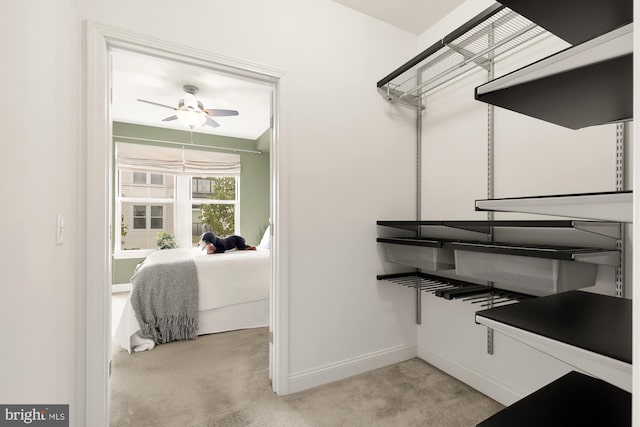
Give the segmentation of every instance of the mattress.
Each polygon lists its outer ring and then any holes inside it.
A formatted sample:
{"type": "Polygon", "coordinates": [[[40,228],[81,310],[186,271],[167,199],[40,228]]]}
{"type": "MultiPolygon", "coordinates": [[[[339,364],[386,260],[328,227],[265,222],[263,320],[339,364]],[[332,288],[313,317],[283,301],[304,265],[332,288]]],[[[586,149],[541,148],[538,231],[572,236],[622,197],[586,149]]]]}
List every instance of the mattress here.
{"type": "MultiPolygon", "coordinates": [[[[197,248],[155,251],[137,268],[147,268],[155,264],[187,259],[193,259],[197,269],[199,296],[199,335],[245,328],[267,326],[269,322],[270,260],[270,251],[259,248],[255,251],[242,251],[234,250],[219,254],[209,255],[197,248]]],[[[155,345],[152,340],[143,338],[140,334],[140,327],[134,311],[128,298],[116,330],[115,337],[120,346],[130,352],[148,350],[152,349],[155,345]]]]}

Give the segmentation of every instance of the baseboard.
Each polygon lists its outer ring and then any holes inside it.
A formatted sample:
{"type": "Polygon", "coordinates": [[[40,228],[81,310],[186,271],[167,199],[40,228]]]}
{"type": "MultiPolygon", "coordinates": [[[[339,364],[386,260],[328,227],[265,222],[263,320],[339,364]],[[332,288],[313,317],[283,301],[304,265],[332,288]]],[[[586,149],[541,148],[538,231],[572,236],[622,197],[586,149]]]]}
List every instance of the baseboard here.
{"type": "Polygon", "coordinates": [[[112,294],[131,291],[132,287],[131,283],[126,283],[124,284],[113,284],[111,287],[112,294]]]}
{"type": "Polygon", "coordinates": [[[417,351],[418,357],[465,383],[484,394],[504,405],[508,406],[525,397],[509,387],[490,378],[478,371],[449,359],[436,351],[424,348],[423,346],[418,346],[417,351]]]}
{"type": "Polygon", "coordinates": [[[408,360],[417,356],[417,348],[416,344],[408,344],[394,347],[329,364],[319,367],[293,373],[289,376],[289,393],[294,393],[366,372],[393,364],[408,360]]]}

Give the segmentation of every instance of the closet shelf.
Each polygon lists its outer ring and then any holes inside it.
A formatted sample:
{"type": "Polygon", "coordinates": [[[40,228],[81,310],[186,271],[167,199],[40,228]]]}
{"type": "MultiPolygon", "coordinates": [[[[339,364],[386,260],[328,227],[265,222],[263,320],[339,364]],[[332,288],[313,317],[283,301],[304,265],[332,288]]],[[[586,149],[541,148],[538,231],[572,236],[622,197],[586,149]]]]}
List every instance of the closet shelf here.
{"type": "Polygon", "coordinates": [[[576,45],[609,32],[632,22],[633,18],[633,0],[564,0],[560,2],[553,0],[540,0],[533,2],[529,0],[500,0],[500,3],[532,21],[571,44],[576,45]]]}
{"type": "Polygon", "coordinates": [[[620,263],[620,251],[606,249],[594,248],[542,245],[522,244],[491,242],[465,241],[457,240],[426,238],[394,237],[377,237],[376,242],[395,245],[414,246],[441,249],[448,249],[527,257],[553,259],[564,261],[575,261],[616,266],[620,263]]]}
{"type": "Polygon", "coordinates": [[[390,227],[418,232],[423,227],[430,227],[439,226],[478,232],[486,234],[490,233],[493,227],[502,227],[506,228],[510,227],[537,228],[569,228],[602,235],[616,239],[620,237],[620,229],[619,224],[605,221],[550,220],[426,220],[414,221],[392,220],[377,221],[377,225],[390,227]]]}
{"type": "Polygon", "coordinates": [[[420,96],[469,71],[479,67],[489,69],[489,64],[493,59],[530,40],[543,34],[549,34],[545,30],[502,5],[495,4],[482,12],[377,82],[377,86],[381,95],[389,101],[416,107],[420,104],[420,96]]]}
{"type": "Polygon", "coordinates": [[[383,238],[379,237],[375,240],[380,243],[386,243],[402,245],[413,246],[427,247],[434,248],[442,248],[444,245],[444,241],[440,240],[436,240],[427,238],[415,238],[399,237],[395,237],[383,238]]]}
{"type": "Polygon", "coordinates": [[[510,427],[514,426],[527,427],[557,427],[594,425],[603,426],[631,426],[631,394],[601,380],[572,370],[567,374],[554,381],[483,421],[476,427],[510,427]]]}
{"type": "Polygon", "coordinates": [[[444,241],[436,239],[412,238],[377,238],[377,242],[384,244],[383,248],[386,261],[408,266],[425,269],[432,271],[451,270],[455,268],[453,250],[449,248],[444,248],[444,241]]]}
{"type": "Polygon", "coordinates": [[[381,275],[377,275],[377,280],[381,280],[402,286],[420,290],[448,300],[453,300],[458,299],[474,304],[478,304],[478,308],[495,307],[516,303],[522,300],[532,298],[531,296],[483,285],[428,274],[420,272],[411,272],[409,273],[401,273],[381,275]]]}
{"type": "Polygon", "coordinates": [[[619,251],[606,249],[562,246],[551,246],[489,242],[465,242],[460,241],[444,243],[455,250],[478,252],[526,257],[542,258],[566,261],[577,261],[598,264],[617,266],[620,264],[620,255],[619,251]]]}
{"type": "Polygon", "coordinates": [[[632,304],[631,300],[581,291],[570,291],[562,293],[528,300],[512,306],[494,308],[476,312],[476,322],[508,336],[579,369],[627,391],[631,390],[632,332],[632,304]]]}
{"type": "Polygon", "coordinates": [[[476,200],[475,204],[478,211],[494,211],[528,213],[569,217],[604,221],[627,222],[633,222],[633,194],[630,190],[620,192],[609,192],[573,194],[493,199],[476,200]]]}
{"type": "Polygon", "coordinates": [[[475,88],[475,99],[572,129],[633,119],[633,98],[632,94],[633,70],[633,24],[627,25],[576,46],[567,49],[475,88]]]}

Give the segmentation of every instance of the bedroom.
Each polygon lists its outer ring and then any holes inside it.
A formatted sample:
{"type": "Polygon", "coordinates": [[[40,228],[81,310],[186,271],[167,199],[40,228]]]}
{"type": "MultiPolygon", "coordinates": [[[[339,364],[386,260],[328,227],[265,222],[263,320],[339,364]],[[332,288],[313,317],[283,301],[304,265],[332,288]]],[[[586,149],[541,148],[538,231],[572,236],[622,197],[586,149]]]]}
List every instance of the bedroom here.
{"type": "MultiPolygon", "coordinates": [[[[114,229],[112,272],[114,292],[123,292],[118,301],[131,290],[131,282],[138,265],[148,267],[137,275],[138,290],[142,288],[142,274],[153,268],[167,268],[157,264],[188,257],[195,261],[199,286],[199,320],[197,335],[251,327],[269,326],[270,260],[269,254],[270,158],[270,127],[272,87],[201,67],[115,48],[111,53],[113,87],[111,108],[114,162],[113,218],[120,218],[120,226],[114,229]],[[228,253],[213,257],[201,256],[200,237],[204,231],[213,231],[217,236],[242,235],[250,245],[257,246],[257,250],[236,257],[228,253]],[[203,124],[189,122],[190,117],[206,117],[203,124]],[[227,291],[216,291],[223,283],[229,287],[227,291]],[[167,249],[163,254],[154,254],[155,249],[167,249]],[[205,279],[212,282],[207,288],[203,286],[205,279]],[[248,307],[241,311],[242,303],[248,307]]],[[[122,311],[114,311],[111,331],[114,343],[130,352],[153,348],[154,341],[142,338],[136,314],[142,308],[136,304],[136,312],[127,298],[122,311]]],[[[186,335],[194,339],[195,330],[186,335]]]]}
{"type": "MultiPolygon", "coordinates": [[[[113,224],[117,224],[112,239],[114,243],[112,264],[113,292],[123,292],[128,297],[134,275],[140,290],[143,284],[142,275],[154,268],[165,268],[154,264],[170,262],[187,257],[195,262],[199,286],[197,335],[253,327],[269,326],[269,299],[271,275],[269,218],[270,192],[271,87],[201,67],[124,50],[112,50],[111,55],[113,84],[111,108],[114,162],[113,224]],[[241,235],[258,250],[234,256],[231,252],[209,257],[202,251],[200,237],[206,231],[214,231],[218,236],[241,235]],[[195,114],[207,115],[205,123],[197,125],[171,114],[192,99],[195,114]],[[227,291],[213,291],[225,284],[227,291]],[[202,286],[206,279],[212,282],[209,287],[202,286]],[[146,267],[137,275],[138,265],[146,267]],[[225,106],[233,106],[234,110],[220,109],[225,106]],[[162,253],[153,253],[158,249],[167,249],[162,253]],[[198,107],[207,109],[198,114],[198,107]]],[[[154,341],[141,337],[140,326],[135,315],[142,308],[137,304],[135,313],[129,298],[123,303],[118,295],[118,308],[123,304],[124,311],[113,311],[112,332],[114,344],[130,352],[154,348],[154,341]]],[[[187,336],[181,335],[181,339],[196,338],[193,329],[187,336]]]]}
{"type": "MultiPolygon", "coordinates": [[[[101,424],[103,392],[84,384],[87,373],[105,373],[106,361],[86,358],[87,323],[87,288],[97,280],[86,271],[95,271],[106,257],[87,251],[86,225],[105,224],[90,208],[95,196],[87,191],[87,172],[99,169],[102,165],[87,154],[96,148],[84,131],[89,121],[85,115],[87,94],[95,89],[86,87],[85,20],[185,46],[187,50],[208,51],[286,70],[281,139],[285,148],[283,194],[286,199],[288,262],[286,269],[291,291],[288,305],[291,321],[288,379],[294,386],[309,385],[352,373],[348,369],[376,354],[379,362],[392,363],[383,357],[416,344],[413,294],[379,285],[374,278],[383,267],[374,240],[376,236],[375,222],[381,218],[411,218],[415,211],[415,116],[390,107],[375,92],[375,81],[429,45],[429,39],[393,27],[329,1],[273,2],[199,2],[196,14],[173,2],[109,2],[64,0],[55,4],[43,1],[8,3],[3,31],[6,49],[5,114],[16,119],[3,126],[4,141],[18,141],[3,151],[14,160],[3,171],[4,182],[21,181],[5,189],[7,199],[16,201],[15,208],[6,212],[6,240],[8,247],[6,283],[14,283],[2,304],[7,319],[18,319],[15,330],[2,332],[3,343],[19,350],[6,355],[4,400],[72,402],[76,420],[92,415],[101,424]],[[64,244],[55,244],[54,228],[57,213],[65,218],[64,244]],[[45,257],[34,255],[31,242],[43,241],[49,253],[45,257]],[[346,234],[352,238],[337,250],[329,237],[346,234]],[[34,106],[45,110],[34,127],[33,116],[15,111],[33,111],[34,106]],[[341,188],[327,195],[325,188],[341,188]]],[[[473,2],[466,2],[467,13],[440,24],[440,36],[475,13],[473,2]]],[[[103,191],[104,183],[90,176],[91,190],[103,191]]]]}

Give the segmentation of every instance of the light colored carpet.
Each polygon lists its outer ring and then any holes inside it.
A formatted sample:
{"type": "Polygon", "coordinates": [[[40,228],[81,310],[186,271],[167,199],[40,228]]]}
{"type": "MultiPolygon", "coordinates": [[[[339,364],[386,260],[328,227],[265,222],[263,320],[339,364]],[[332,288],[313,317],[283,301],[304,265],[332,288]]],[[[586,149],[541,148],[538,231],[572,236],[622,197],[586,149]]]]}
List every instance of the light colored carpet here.
{"type": "Polygon", "coordinates": [[[502,409],[501,405],[418,358],[292,395],[279,397],[272,392],[268,374],[267,327],[203,336],[194,341],[176,342],[158,346],[154,350],[130,355],[124,351],[114,350],[113,364],[111,426],[164,427],[262,426],[412,426],[465,427],[472,426],[502,409]]]}

